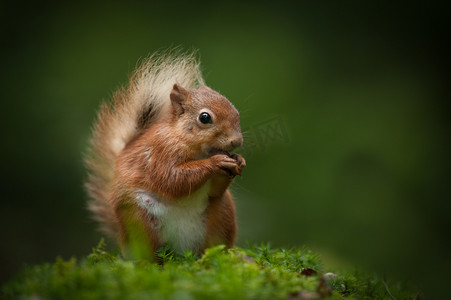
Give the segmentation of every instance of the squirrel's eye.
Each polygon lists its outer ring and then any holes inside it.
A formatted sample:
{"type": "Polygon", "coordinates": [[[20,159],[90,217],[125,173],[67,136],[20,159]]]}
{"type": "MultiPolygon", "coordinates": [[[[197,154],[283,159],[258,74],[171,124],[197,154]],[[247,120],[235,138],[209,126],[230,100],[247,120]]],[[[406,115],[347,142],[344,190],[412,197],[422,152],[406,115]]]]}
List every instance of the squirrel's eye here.
{"type": "Polygon", "coordinates": [[[200,114],[199,117],[200,122],[204,124],[208,124],[212,123],[212,119],[210,115],[211,114],[209,114],[205,112],[204,112],[200,114]]]}

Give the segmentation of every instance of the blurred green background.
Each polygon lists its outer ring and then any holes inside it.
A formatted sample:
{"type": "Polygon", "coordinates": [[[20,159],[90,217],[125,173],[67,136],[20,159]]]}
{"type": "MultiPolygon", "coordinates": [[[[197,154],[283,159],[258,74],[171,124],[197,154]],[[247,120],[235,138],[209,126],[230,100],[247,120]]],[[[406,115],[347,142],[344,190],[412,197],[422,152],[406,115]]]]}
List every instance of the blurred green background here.
{"type": "Polygon", "coordinates": [[[449,4],[414,2],[369,2],[309,1],[294,5],[277,2],[169,2],[93,1],[67,5],[62,2],[29,4],[22,2],[0,6],[2,13],[1,129],[0,228],[0,279],[7,280],[25,264],[54,261],[55,255],[83,257],[101,238],[85,209],[87,198],[81,185],[86,176],[81,155],[86,149],[96,111],[102,99],[108,99],[116,88],[123,84],[140,59],[157,50],[179,45],[186,49],[198,49],[207,84],[227,96],[241,112],[242,126],[248,138],[242,152],[249,166],[232,188],[236,198],[240,228],[239,245],[245,246],[246,242],[270,242],[275,246],[308,245],[335,259],[381,272],[392,278],[409,279],[427,291],[445,288],[442,283],[451,266],[449,238],[451,224],[448,181],[450,137],[447,127],[449,111],[444,44],[448,38],[449,4]]]}

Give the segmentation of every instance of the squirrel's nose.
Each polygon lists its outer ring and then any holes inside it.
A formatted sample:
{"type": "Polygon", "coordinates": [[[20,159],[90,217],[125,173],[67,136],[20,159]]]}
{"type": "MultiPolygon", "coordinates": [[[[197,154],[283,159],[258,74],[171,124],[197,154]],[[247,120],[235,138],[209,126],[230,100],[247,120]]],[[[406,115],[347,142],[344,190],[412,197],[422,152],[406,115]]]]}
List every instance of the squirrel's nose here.
{"type": "Polygon", "coordinates": [[[235,149],[239,147],[243,144],[243,139],[242,135],[238,135],[240,136],[237,136],[233,138],[232,139],[230,143],[231,144],[231,148],[235,149]]]}

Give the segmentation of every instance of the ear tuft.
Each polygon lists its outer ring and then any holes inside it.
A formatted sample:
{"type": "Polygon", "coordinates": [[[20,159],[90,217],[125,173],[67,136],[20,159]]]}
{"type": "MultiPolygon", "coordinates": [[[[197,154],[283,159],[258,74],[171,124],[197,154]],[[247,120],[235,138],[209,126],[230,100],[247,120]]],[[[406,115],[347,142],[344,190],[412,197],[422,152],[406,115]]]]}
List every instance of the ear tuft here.
{"type": "Polygon", "coordinates": [[[183,104],[187,101],[188,95],[189,92],[177,83],[173,85],[173,88],[170,94],[170,98],[172,103],[173,108],[177,115],[180,115],[184,113],[184,111],[183,104]]]}
{"type": "Polygon", "coordinates": [[[173,88],[170,95],[170,98],[173,103],[181,104],[181,103],[185,102],[188,94],[188,91],[178,84],[177,83],[173,85],[173,88]]]}

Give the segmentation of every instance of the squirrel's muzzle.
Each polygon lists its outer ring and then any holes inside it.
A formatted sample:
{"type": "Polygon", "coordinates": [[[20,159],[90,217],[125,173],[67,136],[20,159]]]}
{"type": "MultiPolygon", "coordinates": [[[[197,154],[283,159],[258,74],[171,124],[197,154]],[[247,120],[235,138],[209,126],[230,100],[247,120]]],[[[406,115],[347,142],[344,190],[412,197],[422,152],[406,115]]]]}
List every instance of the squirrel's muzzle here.
{"type": "Polygon", "coordinates": [[[235,149],[241,146],[242,146],[243,142],[243,138],[241,134],[233,136],[231,140],[230,141],[230,147],[231,149],[235,149]]]}

